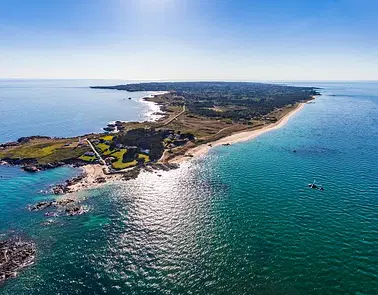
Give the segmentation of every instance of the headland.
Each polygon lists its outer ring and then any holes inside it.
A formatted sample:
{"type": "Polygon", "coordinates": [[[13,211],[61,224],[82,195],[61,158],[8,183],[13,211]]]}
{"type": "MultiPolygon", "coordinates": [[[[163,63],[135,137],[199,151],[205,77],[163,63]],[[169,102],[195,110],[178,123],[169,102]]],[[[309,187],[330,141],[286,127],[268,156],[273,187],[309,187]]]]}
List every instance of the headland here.
{"type": "Polygon", "coordinates": [[[32,172],[64,165],[81,166],[84,174],[56,187],[53,192],[57,194],[67,194],[113,181],[127,180],[137,177],[141,170],[152,171],[175,169],[183,161],[205,154],[213,146],[226,145],[251,139],[261,134],[281,127],[310,100],[319,94],[316,88],[308,87],[297,87],[281,85],[243,82],[176,82],[174,83],[146,83],[111,86],[95,86],[91,87],[119,91],[152,91],[161,93],[144,98],[144,100],[159,105],[161,118],[157,121],[135,122],[116,121],[104,128],[104,133],[90,134],[72,138],[55,138],[40,136],[24,137],[15,142],[11,142],[0,145],[0,159],[2,163],[21,166],[24,170],[32,172]]]}

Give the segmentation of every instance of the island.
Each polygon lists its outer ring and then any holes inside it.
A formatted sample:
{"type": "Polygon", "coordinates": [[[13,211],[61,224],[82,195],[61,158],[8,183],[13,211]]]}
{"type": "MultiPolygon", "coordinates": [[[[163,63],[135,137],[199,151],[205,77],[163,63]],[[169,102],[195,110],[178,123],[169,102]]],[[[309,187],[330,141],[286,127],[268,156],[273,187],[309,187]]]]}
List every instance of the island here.
{"type": "Polygon", "coordinates": [[[14,142],[0,144],[0,159],[2,163],[22,166],[24,170],[31,172],[53,168],[63,165],[82,166],[85,171],[82,177],[76,177],[54,191],[58,193],[73,192],[92,185],[104,183],[111,179],[128,179],[136,177],[141,169],[149,171],[156,169],[172,169],[185,159],[189,159],[218,144],[230,145],[236,137],[249,138],[256,135],[256,131],[277,127],[289,115],[319,94],[318,89],[313,87],[299,87],[271,84],[244,82],[161,82],[157,83],[142,83],[112,86],[91,86],[91,88],[107,89],[111,91],[152,91],[159,94],[149,96],[144,100],[159,104],[163,118],[157,121],[135,122],[115,121],[104,128],[104,133],[88,134],[72,138],[54,138],[42,136],[23,137],[14,142]]]}

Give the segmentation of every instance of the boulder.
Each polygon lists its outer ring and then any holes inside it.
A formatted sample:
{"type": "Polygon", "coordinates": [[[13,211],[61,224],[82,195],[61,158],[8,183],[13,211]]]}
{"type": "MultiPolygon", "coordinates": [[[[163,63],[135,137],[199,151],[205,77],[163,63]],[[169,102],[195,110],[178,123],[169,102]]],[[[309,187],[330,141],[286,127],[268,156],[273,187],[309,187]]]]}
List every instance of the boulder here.
{"type": "Polygon", "coordinates": [[[32,165],[26,165],[22,167],[23,170],[29,172],[38,172],[39,170],[36,166],[32,165]]]}
{"type": "Polygon", "coordinates": [[[36,251],[36,248],[34,243],[30,241],[24,241],[19,238],[15,238],[11,239],[5,240],[0,241],[0,286],[6,280],[16,276],[18,271],[34,263],[36,251]]]}

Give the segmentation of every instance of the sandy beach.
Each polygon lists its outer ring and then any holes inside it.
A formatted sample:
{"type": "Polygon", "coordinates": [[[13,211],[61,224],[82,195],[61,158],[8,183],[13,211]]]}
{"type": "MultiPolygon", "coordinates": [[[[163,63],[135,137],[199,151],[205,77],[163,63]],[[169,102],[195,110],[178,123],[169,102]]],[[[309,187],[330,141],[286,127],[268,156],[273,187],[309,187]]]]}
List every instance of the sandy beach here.
{"type": "Polygon", "coordinates": [[[85,165],[81,167],[85,176],[83,179],[76,183],[68,186],[70,192],[64,196],[72,199],[77,192],[91,188],[96,188],[102,186],[107,183],[121,180],[123,174],[105,174],[103,170],[104,166],[99,164],[95,164],[93,165],[85,165]],[[105,178],[106,182],[100,183],[96,180],[100,178],[105,178]]]}
{"type": "MultiPolygon", "coordinates": [[[[200,157],[206,154],[211,148],[225,144],[232,144],[253,139],[264,133],[278,129],[282,127],[295,115],[303,108],[306,103],[301,103],[295,108],[277,122],[255,130],[239,132],[210,143],[201,145],[188,150],[186,154],[191,156],[189,157],[184,155],[175,157],[175,158],[169,161],[169,163],[178,164],[182,163],[186,161],[200,157]]],[[[66,194],[65,197],[74,198],[75,193],[84,190],[91,188],[96,188],[102,186],[107,183],[122,180],[122,174],[105,174],[103,170],[104,166],[99,164],[87,165],[81,167],[86,176],[78,182],[69,186],[70,193],[66,194]],[[107,181],[105,182],[98,183],[98,178],[103,178],[107,181]]]]}
{"type": "Polygon", "coordinates": [[[181,163],[204,155],[212,148],[220,145],[227,144],[232,144],[236,143],[250,140],[255,138],[265,133],[278,129],[282,127],[296,114],[304,107],[306,103],[301,103],[286,115],[274,124],[270,124],[266,126],[259,129],[248,131],[239,132],[210,143],[201,145],[193,148],[187,151],[186,155],[190,155],[193,157],[183,156],[178,156],[169,162],[179,164],[181,163]]]}

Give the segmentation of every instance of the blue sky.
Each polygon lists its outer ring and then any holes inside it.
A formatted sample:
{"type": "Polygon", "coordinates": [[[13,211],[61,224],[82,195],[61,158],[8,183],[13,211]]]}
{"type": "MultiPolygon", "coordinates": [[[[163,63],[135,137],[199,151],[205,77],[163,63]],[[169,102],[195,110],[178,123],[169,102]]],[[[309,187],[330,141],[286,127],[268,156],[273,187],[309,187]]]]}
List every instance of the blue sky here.
{"type": "Polygon", "coordinates": [[[338,80],[378,80],[378,1],[368,0],[248,0],[129,0],[0,0],[0,78],[100,78],[136,80],[338,80]]]}

